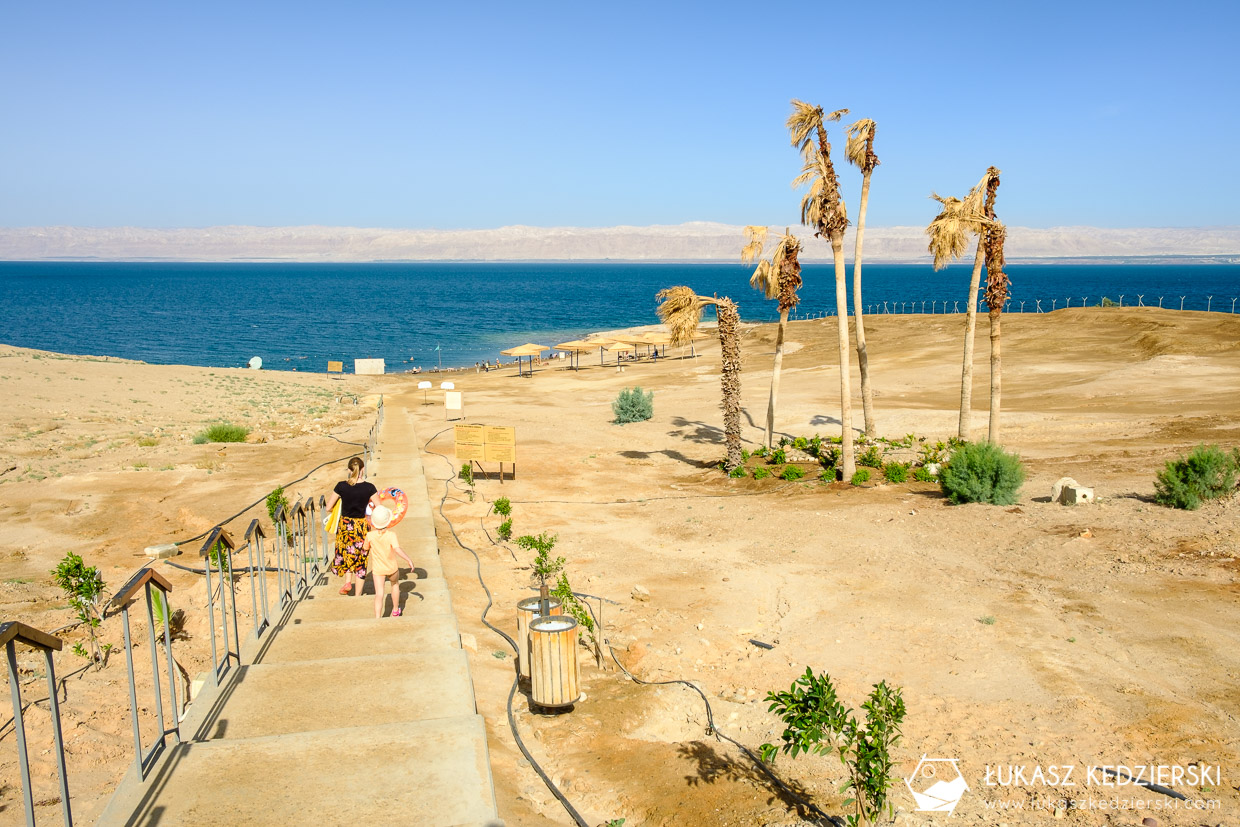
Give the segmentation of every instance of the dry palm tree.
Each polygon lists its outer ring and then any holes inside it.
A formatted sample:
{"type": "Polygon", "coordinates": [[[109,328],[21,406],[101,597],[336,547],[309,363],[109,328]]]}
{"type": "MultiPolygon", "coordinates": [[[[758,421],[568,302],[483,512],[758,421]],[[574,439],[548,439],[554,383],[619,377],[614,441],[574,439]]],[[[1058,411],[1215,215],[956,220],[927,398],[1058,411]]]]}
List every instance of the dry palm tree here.
{"type": "Polygon", "coordinates": [[[996,219],[994,207],[996,192],[1000,182],[998,171],[991,168],[993,172],[986,188],[984,211],[987,222],[984,233],[987,280],[985,296],[989,311],[991,352],[990,363],[991,374],[989,432],[988,441],[995,445],[999,443],[1000,423],[1001,371],[1000,325],[1002,309],[1008,298],[1009,280],[1004,270],[1004,249],[1006,237],[1006,227],[996,219]]]}
{"type": "Polygon", "coordinates": [[[656,296],[660,303],[657,312],[661,321],[667,325],[674,345],[680,346],[690,342],[700,323],[702,311],[706,306],[715,306],[717,318],[717,327],[721,350],[721,405],[724,415],[724,429],[727,453],[724,466],[729,474],[743,463],[740,425],[741,353],[739,338],[739,312],[736,304],[726,297],[721,298],[700,296],[687,286],[675,286],[659,291],[656,296]]]}
{"type": "Polygon", "coordinates": [[[829,239],[832,247],[835,269],[840,378],[841,432],[841,471],[845,480],[850,479],[856,470],[852,428],[847,301],[843,246],[844,233],[848,223],[845,205],[839,191],[838,179],[830,157],[830,149],[824,121],[838,121],[848,110],[839,110],[828,115],[821,108],[793,99],[793,112],[786,122],[792,144],[801,150],[804,160],[803,171],[792,183],[797,187],[808,184],[810,189],[801,201],[801,215],[803,224],[814,229],[816,237],[829,239]]]}
{"type": "Polygon", "coordinates": [[[963,200],[932,195],[944,208],[925,230],[930,237],[929,249],[934,257],[934,268],[940,270],[967,250],[967,234],[972,233],[978,238],[969,288],[966,318],[958,437],[968,439],[971,427],[972,391],[972,379],[977,303],[980,275],[985,260],[984,231],[987,223],[983,201],[992,180],[997,183],[1000,171],[992,166],[963,200]]]}
{"type": "Polygon", "coordinates": [[[872,171],[881,163],[873,150],[876,125],[872,119],[861,119],[848,127],[845,154],[848,162],[859,168],[863,174],[862,187],[857,222],[853,274],[853,314],[855,321],[858,362],[859,367],[865,432],[867,436],[875,436],[877,432],[873,409],[873,394],[868,369],[868,358],[863,319],[862,278],[863,240],[872,171]]]}
{"type": "MultiPolygon", "coordinates": [[[[760,259],[750,279],[750,286],[763,292],[765,299],[779,299],[779,318],[771,388],[766,421],[765,443],[768,448],[773,448],[773,432],[784,348],[785,333],[789,313],[799,302],[797,291],[803,282],[800,276],[801,267],[798,258],[801,248],[800,242],[787,231],[781,236],[770,260],[760,259]]],[[[748,265],[760,258],[767,234],[767,227],[746,226],[748,241],[742,251],[742,263],[748,265]]]]}

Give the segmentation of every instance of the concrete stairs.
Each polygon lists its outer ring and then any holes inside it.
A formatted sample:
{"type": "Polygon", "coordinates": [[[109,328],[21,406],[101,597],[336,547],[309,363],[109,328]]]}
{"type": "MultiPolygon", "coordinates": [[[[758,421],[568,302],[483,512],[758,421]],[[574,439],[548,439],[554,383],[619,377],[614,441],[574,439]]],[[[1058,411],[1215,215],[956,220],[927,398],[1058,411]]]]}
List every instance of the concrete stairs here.
{"type": "Polygon", "coordinates": [[[264,640],[244,667],[232,670],[215,697],[197,698],[181,728],[183,743],[173,748],[143,784],[131,773],[106,809],[100,825],[269,825],[308,822],[317,825],[498,825],[483,718],[476,711],[472,682],[440,564],[430,506],[412,421],[402,400],[389,400],[371,477],[380,488],[395,484],[408,494],[411,508],[395,531],[416,569],[401,584],[402,617],[390,618],[390,601],[385,601],[384,618],[374,619],[374,595],[340,596],[338,577],[323,577],[264,640]]]}

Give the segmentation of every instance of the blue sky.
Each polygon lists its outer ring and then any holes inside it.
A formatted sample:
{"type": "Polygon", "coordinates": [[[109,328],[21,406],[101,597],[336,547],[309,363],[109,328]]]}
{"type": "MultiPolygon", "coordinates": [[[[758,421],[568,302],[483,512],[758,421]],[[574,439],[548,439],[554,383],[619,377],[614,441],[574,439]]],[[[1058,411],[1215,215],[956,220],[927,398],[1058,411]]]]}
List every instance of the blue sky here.
{"type": "MultiPolygon", "coordinates": [[[[1100,3],[871,4],[595,3],[7,3],[0,39],[0,227],[49,225],[195,227],[225,224],[454,228],[676,224],[687,221],[796,223],[798,197],[788,186],[800,166],[783,125],[793,96],[877,120],[880,167],[873,176],[870,225],[924,225],[936,212],[928,193],[962,194],[991,163],[1004,170],[998,213],[1011,225],[1130,227],[1240,225],[1238,5],[1230,2],[1100,3]]],[[[840,169],[850,216],[855,216],[861,180],[855,169],[840,169]]],[[[843,130],[835,129],[831,141],[841,151],[843,130]]]]}

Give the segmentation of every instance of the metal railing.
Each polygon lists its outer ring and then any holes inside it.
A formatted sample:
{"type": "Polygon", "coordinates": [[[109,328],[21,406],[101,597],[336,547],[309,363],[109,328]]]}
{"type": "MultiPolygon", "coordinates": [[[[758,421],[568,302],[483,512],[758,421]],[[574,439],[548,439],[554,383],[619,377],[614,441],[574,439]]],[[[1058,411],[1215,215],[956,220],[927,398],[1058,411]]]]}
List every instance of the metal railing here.
{"type": "Polygon", "coordinates": [[[234,657],[239,667],[241,662],[237,617],[236,596],[233,586],[232,555],[236,548],[235,543],[227,531],[218,525],[210,532],[199,553],[204,560],[208,606],[208,625],[210,636],[212,663],[212,674],[217,687],[230,668],[234,657]],[[215,615],[215,591],[212,581],[213,566],[219,576],[220,614],[223,642],[223,658],[218,655],[215,615]]]}
{"type": "Polygon", "coordinates": [[[294,599],[294,571],[291,567],[289,535],[289,508],[281,503],[273,516],[273,522],[276,533],[276,562],[278,573],[279,608],[282,612],[294,599]]]}
{"type": "Polygon", "coordinates": [[[54,670],[52,652],[61,650],[63,645],[60,639],[20,622],[11,621],[0,624],[0,641],[5,648],[13,710],[26,824],[33,827],[35,821],[28,752],[25,734],[24,717],[16,658],[16,644],[20,642],[43,652],[45,658],[51,716],[58,767],[63,818],[65,826],[72,824],[63,739],[54,670]]]}
{"type": "Polygon", "coordinates": [[[257,641],[270,626],[269,607],[267,591],[267,573],[264,541],[267,535],[256,517],[251,522],[244,536],[245,547],[248,555],[249,573],[249,582],[254,622],[253,638],[257,641]],[[255,576],[257,572],[258,578],[258,588],[255,587],[255,576]],[[257,550],[257,564],[254,558],[257,550]]]}
{"type": "Polygon", "coordinates": [[[134,575],[114,596],[109,605],[122,610],[125,653],[128,673],[131,713],[135,750],[135,765],[141,779],[145,779],[151,768],[166,748],[168,735],[172,735],[179,744],[180,736],[177,709],[176,675],[171,650],[171,607],[167,597],[173,586],[161,575],[151,568],[144,568],[134,575]],[[148,629],[148,643],[150,651],[156,716],[158,720],[160,735],[149,751],[144,751],[141,738],[129,610],[134,595],[140,588],[144,591],[148,629]],[[154,599],[160,600],[163,623],[163,639],[172,711],[171,728],[166,723],[163,706],[163,694],[159,671],[155,631],[156,623],[154,607],[154,599]],[[152,588],[159,590],[157,599],[153,597],[152,588]]]}

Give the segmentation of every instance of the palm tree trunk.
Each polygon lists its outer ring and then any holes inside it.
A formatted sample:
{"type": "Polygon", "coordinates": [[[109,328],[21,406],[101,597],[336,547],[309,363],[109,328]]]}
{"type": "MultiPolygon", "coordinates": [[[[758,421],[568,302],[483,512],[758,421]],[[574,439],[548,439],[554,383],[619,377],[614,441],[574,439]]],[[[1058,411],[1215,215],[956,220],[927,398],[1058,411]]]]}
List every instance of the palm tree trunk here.
{"type": "Polygon", "coordinates": [[[969,286],[969,298],[967,308],[962,375],[961,398],[958,429],[959,439],[968,440],[971,424],[971,410],[972,382],[977,303],[977,297],[984,258],[983,239],[979,234],[977,249],[969,286]]]}
{"type": "Polygon", "coordinates": [[[771,388],[768,406],[765,439],[765,444],[769,449],[773,448],[773,432],[782,364],[786,326],[789,313],[789,308],[781,308],[777,336],[771,388]]]}
{"type": "Polygon", "coordinates": [[[1001,305],[999,308],[991,307],[989,312],[991,352],[990,357],[990,411],[988,441],[994,444],[999,444],[1000,422],[1001,369],[1001,346],[1000,331],[1001,305]]]}
{"type": "Polygon", "coordinates": [[[855,319],[858,361],[859,366],[865,430],[867,436],[876,436],[876,426],[873,409],[873,396],[868,369],[868,359],[863,318],[862,281],[862,257],[863,239],[871,176],[871,171],[866,171],[863,180],[856,236],[853,275],[853,314],[855,319]]]}
{"type": "Polygon", "coordinates": [[[724,469],[729,472],[743,464],[740,420],[741,396],[741,349],[739,341],[739,314],[736,304],[724,298],[716,304],[716,311],[721,349],[721,387],[725,437],[727,453],[724,469]]]}
{"type": "Polygon", "coordinates": [[[831,240],[835,270],[840,377],[841,429],[841,470],[845,481],[849,481],[856,471],[855,454],[853,444],[850,379],[849,348],[846,277],[843,250],[843,232],[832,234],[831,240]]]}

